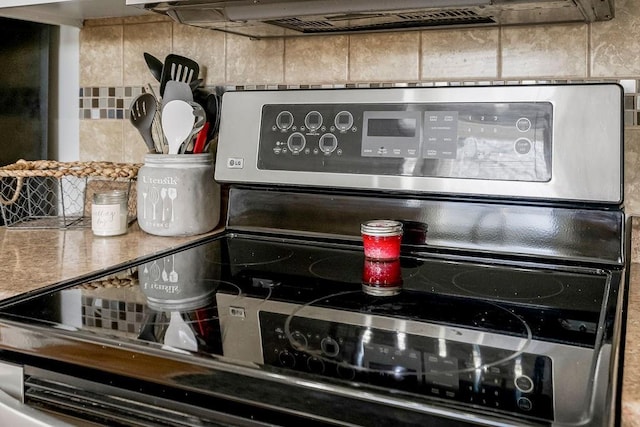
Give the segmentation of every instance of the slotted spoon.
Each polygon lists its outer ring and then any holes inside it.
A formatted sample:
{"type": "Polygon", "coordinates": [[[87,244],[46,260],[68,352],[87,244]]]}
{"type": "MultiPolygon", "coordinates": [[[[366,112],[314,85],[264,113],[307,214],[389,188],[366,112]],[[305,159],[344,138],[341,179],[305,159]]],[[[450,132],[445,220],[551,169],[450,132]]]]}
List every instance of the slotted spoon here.
{"type": "Polygon", "coordinates": [[[130,121],[139,132],[143,139],[150,153],[156,152],[156,150],[152,134],[152,126],[157,107],[157,103],[155,97],[149,93],[143,93],[134,99],[130,107],[130,121]]]}

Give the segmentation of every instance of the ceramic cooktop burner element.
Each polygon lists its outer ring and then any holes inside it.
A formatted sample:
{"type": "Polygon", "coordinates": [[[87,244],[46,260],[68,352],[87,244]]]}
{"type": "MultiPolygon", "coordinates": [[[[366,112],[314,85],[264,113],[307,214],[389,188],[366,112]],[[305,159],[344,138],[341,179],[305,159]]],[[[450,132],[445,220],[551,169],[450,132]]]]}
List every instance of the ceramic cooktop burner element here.
{"type": "Polygon", "coordinates": [[[540,273],[520,272],[514,277],[513,272],[491,269],[474,269],[456,274],[450,281],[460,289],[471,294],[484,297],[511,300],[533,301],[558,296],[564,291],[565,287],[561,281],[554,277],[541,277],[540,273]]]}
{"type": "MultiPolygon", "coordinates": [[[[358,284],[366,282],[368,277],[371,278],[367,273],[372,268],[367,269],[373,262],[365,259],[363,253],[347,253],[339,255],[325,257],[310,264],[309,271],[312,275],[321,279],[358,284]]],[[[409,258],[401,257],[398,262],[399,269],[398,273],[402,281],[406,281],[416,276],[420,272],[414,260],[409,258]]]]}
{"type": "Polygon", "coordinates": [[[258,241],[252,242],[251,246],[243,247],[242,250],[234,250],[233,244],[230,240],[229,247],[217,247],[214,251],[207,253],[205,259],[212,264],[239,267],[257,266],[276,263],[289,259],[294,255],[294,251],[284,246],[276,246],[258,241]]]}

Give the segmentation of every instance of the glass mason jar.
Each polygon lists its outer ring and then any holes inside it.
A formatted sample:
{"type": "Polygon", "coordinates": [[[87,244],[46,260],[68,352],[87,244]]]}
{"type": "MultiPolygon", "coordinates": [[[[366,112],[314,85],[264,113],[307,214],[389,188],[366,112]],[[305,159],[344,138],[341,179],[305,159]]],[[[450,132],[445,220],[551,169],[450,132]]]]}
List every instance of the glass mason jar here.
{"type": "Polygon", "coordinates": [[[363,240],[364,254],[367,259],[378,260],[392,260],[400,257],[401,242],[403,233],[403,223],[393,220],[371,220],[361,224],[361,233],[363,240]]]}
{"type": "Polygon", "coordinates": [[[91,224],[93,234],[99,236],[113,236],[125,234],[127,232],[128,220],[128,192],[121,190],[115,190],[111,191],[94,193],[91,208],[91,224]]]}

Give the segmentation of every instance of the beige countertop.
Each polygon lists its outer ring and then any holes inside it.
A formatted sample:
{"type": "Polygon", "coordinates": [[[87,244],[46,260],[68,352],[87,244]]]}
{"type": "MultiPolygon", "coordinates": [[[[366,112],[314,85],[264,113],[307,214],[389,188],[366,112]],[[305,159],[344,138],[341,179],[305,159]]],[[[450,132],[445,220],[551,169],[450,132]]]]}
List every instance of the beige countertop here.
{"type": "MultiPolygon", "coordinates": [[[[134,223],[125,235],[113,237],[97,237],[92,234],[90,229],[55,230],[51,229],[33,230],[0,227],[0,278],[0,299],[6,298],[45,287],[62,281],[97,272],[134,259],[154,254],[214,234],[220,230],[203,235],[187,237],[163,237],[150,235],[144,232],[134,223]]],[[[640,427],[640,220],[634,219],[631,255],[632,261],[630,273],[629,299],[626,328],[622,393],[622,427],[640,427]]]]}
{"type": "Polygon", "coordinates": [[[6,298],[45,287],[62,281],[97,272],[128,261],[170,249],[189,242],[194,241],[215,233],[185,237],[164,237],[147,234],[141,230],[136,222],[130,226],[127,233],[121,236],[105,237],[94,236],[89,228],[83,228],[62,230],[52,229],[27,229],[0,227],[0,299],[6,298]]]}

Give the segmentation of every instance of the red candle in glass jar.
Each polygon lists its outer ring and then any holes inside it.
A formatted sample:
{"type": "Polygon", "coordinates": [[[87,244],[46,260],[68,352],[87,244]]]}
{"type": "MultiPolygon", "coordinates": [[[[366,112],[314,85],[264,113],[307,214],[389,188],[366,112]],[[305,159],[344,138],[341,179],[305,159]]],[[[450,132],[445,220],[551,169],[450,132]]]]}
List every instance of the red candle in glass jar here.
{"type": "Polygon", "coordinates": [[[363,271],[363,289],[365,293],[379,296],[394,295],[398,293],[402,286],[402,280],[400,258],[389,261],[382,261],[365,259],[363,271]]]}
{"type": "Polygon", "coordinates": [[[366,222],[361,225],[361,232],[363,240],[364,254],[366,258],[374,260],[391,260],[399,258],[403,230],[403,226],[401,222],[392,220],[372,220],[366,222]]]}

